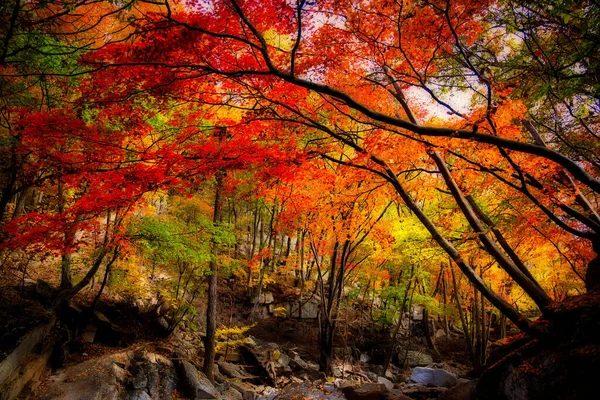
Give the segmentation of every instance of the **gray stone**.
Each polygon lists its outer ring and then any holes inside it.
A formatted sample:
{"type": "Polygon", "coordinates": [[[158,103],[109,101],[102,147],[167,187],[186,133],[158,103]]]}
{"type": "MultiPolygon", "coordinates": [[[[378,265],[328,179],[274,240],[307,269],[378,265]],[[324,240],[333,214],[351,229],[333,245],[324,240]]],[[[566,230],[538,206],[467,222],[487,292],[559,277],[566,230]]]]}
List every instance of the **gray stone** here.
{"type": "Polygon", "coordinates": [[[411,380],[417,383],[423,384],[427,386],[433,386],[450,388],[456,385],[457,381],[456,375],[442,369],[435,369],[429,368],[417,367],[412,370],[411,380]]]}
{"type": "MultiPolygon", "coordinates": [[[[320,302],[314,299],[302,304],[301,317],[303,319],[317,319],[320,307],[320,302]]],[[[300,318],[299,307],[299,302],[291,302],[289,303],[285,303],[284,306],[286,309],[287,315],[293,318],[300,318]]]]}
{"type": "MultiPolygon", "coordinates": [[[[428,354],[413,350],[409,350],[406,359],[406,364],[410,367],[423,367],[433,363],[432,357],[428,354]]],[[[406,353],[402,351],[398,354],[398,364],[402,367],[406,353]]]]}
{"type": "Polygon", "coordinates": [[[289,356],[284,353],[281,353],[277,361],[277,362],[279,365],[279,366],[284,368],[288,366],[289,365],[291,360],[289,356]]]}
{"type": "Polygon", "coordinates": [[[387,389],[389,390],[393,389],[394,385],[391,381],[384,377],[379,376],[377,379],[377,383],[384,384],[387,389]]]}
{"type": "Polygon", "coordinates": [[[195,400],[200,399],[214,399],[218,397],[218,392],[216,389],[204,374],[198,371],[194,365],[187,361],[180,361],[180,373],[185,395],[195,400]]]}
{"type": "Polygon", "coordinates": [[[124,384],[128,379],[130,375],[128,371],[122,368],[118,365],[116,363],[112,363],[112,372],[111,376],[113,377],[113,383],[115,384],[119,383],[120,384],[124,384]]]}
{"type": "Polygon", "coordinates": [[[243,397],[241,393],[235,389],[230,387],[229,389],[221,394],[221,399],[224,400],[243,400],[243,397]]]}
{"type": "Polygon", "coordinates": [[[176,387],[177,379],[177,375],[176,370],[172,361],[165,359],[166,360],[161,360],[156,364],[158,372],[160,378],[159,393],[158,399],[170,399],[172,394],[176,387]]]}
{"type": "Polygon", "coordinates": [[[255,396],[256,390],[254,386],[248,383],[244,382],[239,382],[234,380],[229,382],[231,387],[232,388],[237,391],[242,395],[243,400],[253,400],[255,396]]]}
{"type": "Polygon", "coordinates": [[[323,385],[323,389],[326,393],[329,392],[333,392],[336,388],[335,384],[333,383],[326,383],[323,385]]]}
{"type": "Polygon", "coordinates": [[[5,399],[12,399],[19,395],[25,386],[31,382],[42,379],[49,371],[48,363],[51,356],[54,345],[54,336],[49,334],[54,324],[54,316],[51,321],[32,330],[21,338],[18,346],[7,355],[0,363],[0,398],[5,399]]]}
{"type": "Polygon", "coordinates": [[[151,398],[145,391],[141,390],[136,390],[132,392],[129,398],[129,400],[152,400],[152,396],[151,398]]]}
{"type": "Polygon", "coordinates": [[[133,365],[131,369],[132,377],[132,385],[134,389],[143,389],[147,387],[148,383],[148,379],[145,373],[144,368],[140,365],[133,365]]]}
{"type": "Polygon", "coordinates": [[[248,374],[243,371],[239,365],[228,363],[224,361],[218,361],[217,364],[221,372],[226,376],[230,378],[244,379],[250,377],[248,374]]]}
{"type": "Polygon", "coordinates": [[[147,390],[152,398],[158,398],[159,396],[160,378],[157,366],[155,363],[150,362],[146,362],[143,367],[145,374],[147,378],[147,390]]]}
{"type": "Polygon", "coordinates": [[[374,382],[378,380],[378,375],[376,373],[369,371],[365,371],[365,375],[372,381],[374,382]]]}
{"type": "Polygon", "coordinates": [[[359,357],[359,361],[362,363],[368,363],[371,359],[371,357],[367,354],[365,353],[361,353],[359,357]]]}

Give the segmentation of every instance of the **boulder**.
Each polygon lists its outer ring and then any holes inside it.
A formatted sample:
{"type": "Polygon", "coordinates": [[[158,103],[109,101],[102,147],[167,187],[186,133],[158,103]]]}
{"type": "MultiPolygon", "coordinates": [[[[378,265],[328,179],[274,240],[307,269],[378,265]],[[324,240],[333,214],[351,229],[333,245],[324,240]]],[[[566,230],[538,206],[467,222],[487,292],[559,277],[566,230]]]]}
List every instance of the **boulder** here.
{"type": "Polygon", "coordinates": [[[342,390],[347,400],[387,400],[388,392],[387,388],[383,384],[373,383],[365,383],[367,384],[362,384],[344,387],[342,390]]]}
{"type": "Polygon", "coordinates": [[[371,359],[370,355],[366,353],[360,353],[359,360],[362,363],[368,363],[371,359]]]}
{"type": "Polygon", "coordinates": [[[199,372],[194,365],[187,361],[182,361],[179,363],[180,371],[180,375],[185,395],[194,400],[203,399],[214,399],[218,397],[218,391],[203,373],[199,372]]]}
{"type": "Polygon", "coordinates": [[[244,399],[241,393],[235,389],[230,387],[229,389],[221,394],[221,399],[224,400],[244,400],[244,399]]]}
{"type": "Polygon", "coordinates": [[[230,378],[238,379],[242,380],[255,378],[255,376],[249,374],[242,370],[242,369],[239,365],[228,363],[224,361],[220,360],[217,364],[221,373],[230,378]]]}
{"type": "Polygon", "coordinates": [[[412,367],[423,367],[429,365],[433,363],[433,358],[428,354],[418,351],[413,350],[409,350],[407,355],[407,353],[403,351],[400,351],[397,356],[398,364],[399,366],[403,366],[404,361],[406,357],[406,362],[407,366],[412,367]]]}
{"type": "Polygon", "coordinates": [[[152,397],[149,396],[148,393],[142,390],[136,390],[132,392],[129,398],[129,400],[152,400],[152,397]]]}
{"type": "Polygon", "coordinates": [[[442,369],[436,369],[420,367],[417,367],[412,370],[411,379],[413,382],[420,383],[427,386],[432,386],[450,388],[457,384],[457,379],[456,375],[442,369]]]}
{"type": "Polygon", "coordinates": [[[377,383],[385,385],[385,387],[389,390],[393,389],[394,385],[391,381],[384,377],[380,376],[378,377],[377,378],[377,383]]]}
{"type": "Polygon", "coordinates": [[[235,390],[241,394],[243,400],[254,400],[256,390],[254,386],[248,383],[235,380],[229,382],[231,388],[235,390]]]}
{"type": "Polygon", "coordinates": [[[286,309],[287,315],[292,318],[313,319],[317,319],[320,307],[320,301],[313,299],[302,304],[301,316],[299,310],[299,306],[298,302],[291,302],[283,304],[286,309]]]}

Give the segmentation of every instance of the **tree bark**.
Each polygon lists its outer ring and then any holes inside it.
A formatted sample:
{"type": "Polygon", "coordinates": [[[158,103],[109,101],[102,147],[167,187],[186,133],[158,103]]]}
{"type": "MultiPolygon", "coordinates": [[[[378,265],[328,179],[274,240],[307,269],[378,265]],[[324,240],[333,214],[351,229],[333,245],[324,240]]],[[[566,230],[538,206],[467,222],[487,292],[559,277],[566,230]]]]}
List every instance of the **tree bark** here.
{"type": "MultiPolygon", "coordinates": [[[[209,264],[210,273],[208,291],[208,301],[206,317],[206,334],[204,342],[205,348],[203,371],[209,380],[214,383],[215,338],[216,332],[216,316],[218,296],[217,291],[218,263],[217,262],[217,244],[213,237],[211,240],[211,256],[209,264]]],[[[216,182],[215,197],[213,215],[213,227],[217,228],[221,216],[222,202],[222,195],[224,172],[221,171],[216,174],[216,182]]]]}

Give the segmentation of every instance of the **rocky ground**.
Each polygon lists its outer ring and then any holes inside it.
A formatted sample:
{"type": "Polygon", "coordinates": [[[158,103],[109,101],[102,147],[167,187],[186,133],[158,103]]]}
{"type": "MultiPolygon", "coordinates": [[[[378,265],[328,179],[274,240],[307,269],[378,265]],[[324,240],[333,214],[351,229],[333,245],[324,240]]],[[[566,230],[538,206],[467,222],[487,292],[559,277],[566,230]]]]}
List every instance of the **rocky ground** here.
{"type": "MultiPolygon", "coordinates": [[[[276,318],[269,314],[269,304],[264,304],[263,314],[242,346],[227,349],[218,354],[214,385],[200,372],[202,363],[202,332],[191,324],[182,324],[169,337],[164,337],[165,322],[155,304],[104,304],[91,314],[86,309],[86,304],[79,303],[62,310],[53,320],[52,326],[47,324],[35,335],[18,345],[12,354],[19,355],[0,360],[0,390],[3,399],[13,399],[20,392],[19,399],[57,400],[62,399],[134,400],[161,399],[344,399],[460,399],[450,394],[473,386],[463,378],[468,368],[458,363],[437,363],[415,339],[408,343],[410,350],[398,357],[406,361],[407,369],[401,369],[394,364],[384,373],[380,364],[381,348],[375,335],[369,339],[368,333],[354,332],[354,336],[362,335],[361,344],[337,348],[333,377],[328,377],[320,372],[316,361],[317,347],[315,317],[307,310],[305,320],[276,318]]],[[[246,321],[232,319],[232,309],[223,305],[220,314],[229,318],[229,323],[246,321]]],[[[448,347],[457,347],[456,343],[447,343],[448,347]]],[[[197,304],[201,316],[203,305],[197,304]]],[[[243,315],[243,310],[235,310],[236,314],[243,315]]]]}
{"type": "Polygon", "coordinates": [[[297,352],[254,338],[230,355],[235,362],[221,358],[217,363],[214,386],[200,371],[198,359],[188,359],[174,350],[182,347],[179,338],[173,338],[157,347],[156,343],[137,344],[126,349],[102,355],[83,353],[78,360],[50,375],[35,393],[21,398],[34,398],[42,400],[117,399],[137,400],[160,399],[230,399],[234,400],[263,399],[408,399],[454,399],[447,394],[470,383],[441,368],[441,364],[432,364],[427,367],[413,367],[409,376],[394,366],[383,377],[372,371],[378,367],[366,363],[354,365],[336,362],[334,377],[327,377],[320,373],[316,364],[306,360],[297,352]]]}

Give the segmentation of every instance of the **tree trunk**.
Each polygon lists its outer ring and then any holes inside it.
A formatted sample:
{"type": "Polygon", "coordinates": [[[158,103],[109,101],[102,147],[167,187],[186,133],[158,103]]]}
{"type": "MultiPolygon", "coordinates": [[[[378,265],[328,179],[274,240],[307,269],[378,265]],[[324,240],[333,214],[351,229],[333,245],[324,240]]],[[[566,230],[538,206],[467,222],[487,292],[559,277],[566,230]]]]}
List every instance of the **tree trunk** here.
{"type": "Polygon", "coordinates": [[[461,303],[455,276],[454,271],[450,263],[450,268],[452,279],[455,299],[460,320],[467,346],[467,349],[470,356],[472,362],[474,362],[473,353],[473,346],[469,332],[469,330],[463,308],[461,303]]]}
{"type": "Polygon", "coordinates": [[[405,292],[402,304],[400,310],[397,323],[392,334],[391,338],[390,347],[384,359],[383,369],[383,373],[384,377],[394,355],[396,347],[395,341],[400,328],[402,323],[402,318],[405,310],[406,304],[408,298],[408,294],[411,288],[414,272],[414,263],[411,266],[411,271],[409,279],[405,292]]]}
{"type": "Polygon", "coordinates": [[[539,285],[520,270],[500,249],[487,233],[484,227],[471,206],[452,177],[446,164],[440,155],[436,152],[431,152],[430,155],[438,167],[445,182],[466,219],[477,234],[480,241],[486,250],[523,290],[527,293],[540,309],[542,313],[546,312],[552,301],[539,285]]]}
{"type": "MultiPolygon", "coordinates": [[[[206,319],[206,334],[204,342],[205,348],[203,371],[209,380],[214,383],[215,338],[216,330],[216,315],[218,295],[217,290],[218,265],[217,260],[217,244],[213,237],[211,241],[211,256],[209,264],[210,273],[208,291],[208,301],[206,319]]],[[[213,225],[216,229],[221,216],[222,200],[222,195],[224,172],[218,172],[216,176],[216,184],[213,217],[213,225]]]]}
{"type": "Polygon", "coordinates": [[[425,306],[423,309],[423,322],[424,332],[427,344],[430,349],[439,360],[441,360],[441,356],[434,342],[433,337],[434,339],[434,334],[431,330],[430,325],[430,320],[428,310],[425,306]]]}
{"type": "Polygon", "coordinates": [[[528,320],[524,316],[485,285],[481,279],[468,263],[465,261],[460,253],[441,233],[433,223],[402,185],[398,179],[396,173],[386,165],[385,177],[391,183],[408,208],[412,211],[422,224],[428,230],[432,237],[457,265],[470,282],[499,310],[504,314],[519,328],[535,337],[539,337],[541,333],[536,330],[528,320]]]}

